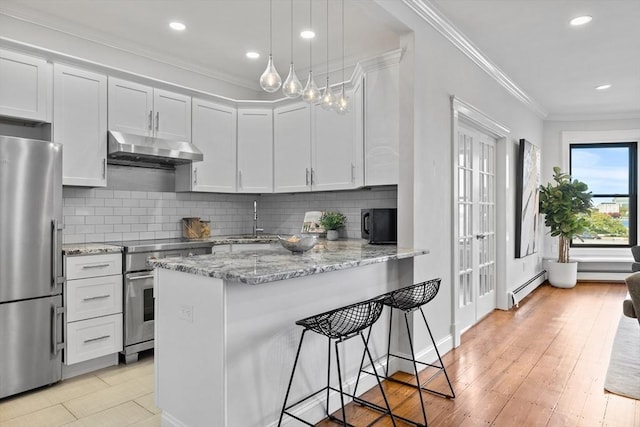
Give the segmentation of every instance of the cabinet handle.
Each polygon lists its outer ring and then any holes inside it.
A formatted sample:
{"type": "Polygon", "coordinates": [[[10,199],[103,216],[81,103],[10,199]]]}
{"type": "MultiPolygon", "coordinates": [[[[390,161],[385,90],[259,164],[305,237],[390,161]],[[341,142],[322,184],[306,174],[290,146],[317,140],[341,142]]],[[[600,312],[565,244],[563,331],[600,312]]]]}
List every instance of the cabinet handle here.
{"type": "Polygon", "coordinates": [[[315,172],[313,168],[311,168],[311,175],[310,173],[311,181],[311,185],[314,185],[315,181],[315,172]]]}
{"type": "Polygon", "coordinates": [[[82,269],[86,269],[101,268],[110,266],[110,264],[109,263],[105,263],[103,264],[83,265],[82,268],[82,269]]]}
{"type": "Polygon", "coordinates": [[[306,186],[309,186],[310,182],[309,184],[309,168],[306,168],[306,186]]]}
{"type": "Polygon", "coordinates": [[[148,122],[148,130],[151,131],[152,131],[153,127],[153,111],[151,110],[149,111],[148,122]]]}
{"type": "Polygon", "coordinates": [[[85,340],[84,341],[85,344],[92,342],[100,341],[106,339],[110,338],[111,335],[104,335],[102,336],[85,340]]]}
{"type": "Polygon", "coordinates": [[[242,183],[242,173],[240,169],[238,172],[238,185],[241,190],[243,186],[242,183]]]}
{"type": "Polygon", "coordinates": [[[351,167],[351,179],[352,183],[355,182],[355,166],[352,162],[351,167]]]}
{"type": "Polygon", "coordinates": [[[156,112],[156,116],[155,129],[157,133],[159,130],[159,112],[156,112]]]}
{"type": "Polygon", "coordinates": [[[194,179],[193,183],[196,184],[197,184],[197,168],[198,167],[194,168],[194,179]]]}
{"type": "Polygon", "coordinates": [[[91,297],[83,298],[83,302],[96,300],[101,299],[109,298],[112,295],[106,294],[108,295],[103,295],[91,297]]]}
{"type": "Polygon", "coordinates": [[[106,172],[107,164],[107,160],[105,157],[103,160],[102,174],[102,178],[105,179],[106,179],[106,172]]]}

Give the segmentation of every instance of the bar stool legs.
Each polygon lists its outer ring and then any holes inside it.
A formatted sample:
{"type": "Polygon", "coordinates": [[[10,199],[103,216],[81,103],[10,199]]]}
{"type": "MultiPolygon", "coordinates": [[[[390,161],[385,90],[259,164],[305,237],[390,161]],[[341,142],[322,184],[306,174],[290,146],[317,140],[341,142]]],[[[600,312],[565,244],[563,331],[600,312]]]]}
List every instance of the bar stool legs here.
{"type": "Polygon", "coordinates": [[[345,395],[383,414],[374,421],[369,425],[374,424],[386,415],[390,417],[394,427],[396,426],[395,419],[392,413],[379,376],[375,368],[373,359],[363,332],[368,327],[368,337],[371,332],[371,326],[380,316],[382,309],[381,299],[377,299],[355,304],[298,321],[297,324],[305,327],[302,333],[298,346],[281,413],[279,419],[278,426],[281,426],[285,414],[309,426],[315,426],[289,411],[296,406],[326,390],[326,417],[345,426],[353,426],[347,422],[345,406],[345,395]],[[374,372],[370,374],[375,376],[385,404],[384,408],[377,405],[370,404],[343,390],[340,357],[338,344],[356,336],[360,336],[364,346],[363,356],[367,355],[374,372]],[[292,404],[287,405],[305,334],[309,330],[327,336],[328,342],[327,385],[321,389],[308,395],[292,404]],[[330,414],[329,411],[331,391],[339,392],[340,398],[342,419],[330,414]],[[338,381],[338,390],[331,385],[331,345],[334,341],[338,381]]]}
{"type": "MultiPolygon", "coordinates": [[[[440,278],[429,281],[410,286],[385,294],[383,304],[390,306],[389,325],[389,331],[387,344],[387,355],[384,379],[406,385],[420,390],[419,396],[424,424],[395,415],[399,419],[417,426],[427,426],[427,418],[424,400],[421,390],[446,398],[455,398],[455,393],[423,310],[422,306],[434,298],[439,288],[440,278]],[[423,320],[437,356],[437,364],[421,362],[416,359],[408,316],[416,310],[420,311],[423,320]],[[411,358],[391,353],[391,343],[393,320],[393,309],[397,309],[402,311],[410,348],[411,358]],[[415,384],[400,380],[389,376],[390,356],[412,362],[415,379],[415,384]],[[450,394],[427,388],[426,385],[440,373],[444,373],[449,388],[450,394]],[[428,367],[438,369],[435,373],[425,380],[421,382],[419,378],[418,364],[428,367]]],[[[364,369],[364,355],[362,356],[360,368],[361,372],[372,374],[364,369]]],[[[355,384],[354,395],[357,390],[358,383],[355,384]]]]}

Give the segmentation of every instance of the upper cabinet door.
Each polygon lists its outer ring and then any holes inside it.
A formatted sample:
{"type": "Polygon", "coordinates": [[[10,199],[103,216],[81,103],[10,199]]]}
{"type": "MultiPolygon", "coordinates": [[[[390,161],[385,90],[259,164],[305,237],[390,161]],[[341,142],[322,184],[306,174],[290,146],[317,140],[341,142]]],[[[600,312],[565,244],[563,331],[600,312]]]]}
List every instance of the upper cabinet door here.
{"type": "Polygon", "coordinates": [[[107,76],[59,64],[54,65],[54,92],[53,140],[63,144],[63,185],[102,187],[106,186],[107,118],[107,76]]]}
{"type": "Polygon", "coordinates": [[[188,96],[158,89],[154,89],[154,137],[185,141],[191,142],[191,98],[188,96]]]}
{"type": "Polygon", "coordinates": [[[245,193],[273,193],[273,115],[271,109],[261,108],[243,108],[238,110],[238,133],[237,137],[238,147],[238,192],[245,193]]]}
{"type": "Polygon", "coordinates": [[[192,118],[192,141],[203,153],[204,161],[186,165],[181,165],[176,168],[176,191],[194,191],[232,193],[236,191],[236,121],[237,113],[235,108],[203,100],[193,99],[192,118]]]}
{"type": "Polygon", "coordinates": [[[140,84],[109,77],[108,82],[108,126],[109,130],[146,136],[153,136],[153,88],[140,84]]]}
{"type": "Polygon", "coordinates": [[[365,79],[364,109],[365,115],[365,185],[381,185],[398,184],[399,178],[399,65],[396,64],[387,68],[367,72],[365,79]]]}
{"type": "Polygon", "coordinates": [[[298,103],[274,109],[274,192],[299,192],[311,190],[311,122],[310,105],[306,103],[298,103]]]}
{"type": "Polygon", "coordinates": [[[356,188],[362,186],[362,94],[359,85],[355,91],[348,94],[352,104],[349,112],[343,115],[339,115],[333,110],[327,111],[318,106],[314,106],[313,136],[312,153],[313,165],[312,186],[315,191],[324,191],[356,188]]]}
{"type": "Polygon", "coordinates": [[[46,122],[51,122],[50,104],[51,100],[51,65],[42,59],[0,49],[0,115],[22,119],[46,122]]]}

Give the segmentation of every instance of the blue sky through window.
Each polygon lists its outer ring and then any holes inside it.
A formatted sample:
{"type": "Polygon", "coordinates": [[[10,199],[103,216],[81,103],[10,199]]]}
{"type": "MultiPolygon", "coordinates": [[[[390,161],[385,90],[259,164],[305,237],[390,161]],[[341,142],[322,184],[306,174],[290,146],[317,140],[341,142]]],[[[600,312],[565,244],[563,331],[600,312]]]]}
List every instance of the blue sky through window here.
{"type": "Polygon", "coordinates": [[[577,179],[586,183],[593,194],[629,194],[629,151],[628,147],[604,147],[601,145],[593,148],[582,148],[574,147],[571,151],[571,175],[573,179],[577,179]]]}

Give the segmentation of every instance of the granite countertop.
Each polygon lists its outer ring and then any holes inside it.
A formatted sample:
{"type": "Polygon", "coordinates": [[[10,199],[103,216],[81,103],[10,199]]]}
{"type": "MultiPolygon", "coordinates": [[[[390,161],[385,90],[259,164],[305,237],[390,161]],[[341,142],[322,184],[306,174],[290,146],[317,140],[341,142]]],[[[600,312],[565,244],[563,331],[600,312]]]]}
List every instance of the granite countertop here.
{"type": "Polygon", "coordinates": [[[180,257],[157,259],[151,259],[147,262],[150,266],[254,285],[333,271],[417,256],[430,253],[426,250],[406,248],[399,248],[394,245],[371,245],[362,240],[349,240],[329,241],[321,240],[314,248],[302,254],[293,254],[285,248],[266,249],[253,252],[236,252],[188,257],[180,257]]]}
{"type": "Polygon", "coordinates": [[[122,247],[117,245],[112,244],[100,243],[79,243],[75,244],[62,244],[62,253],[68,256],[83,255],[91,255],[107,253],[117,253],[122,252],[122,247]]]}

